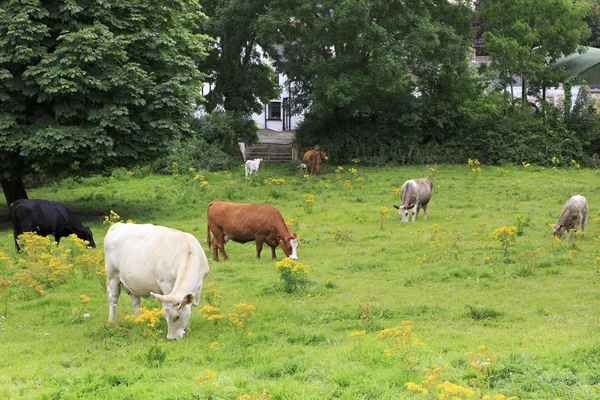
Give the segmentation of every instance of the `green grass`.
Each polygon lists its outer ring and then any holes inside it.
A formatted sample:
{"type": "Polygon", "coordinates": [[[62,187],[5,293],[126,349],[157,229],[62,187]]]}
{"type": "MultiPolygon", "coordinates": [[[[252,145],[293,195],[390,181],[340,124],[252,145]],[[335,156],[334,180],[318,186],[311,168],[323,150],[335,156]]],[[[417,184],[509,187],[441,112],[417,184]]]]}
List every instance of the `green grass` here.
{"type": "MultiPolygon", "coordinates": [[[[242,168],[228,173],[203,173],[209,185],[203,189],[193,179],[196,171],[174,176],[141,175],[71,179],[28,191],[30,196],[67,203],[93,230],[99,253],[108,227],[101,222],[112,208],[125,220],[163,225],[193,233],[206,249],[206,205],[213,200],[274,204],[287,221],[299,217],[299,260],[309,269],[306,291],[285,294],[268,247],[256,261],[254,243],[225,245],[231,261],[211,264],[205,290],[214,284],[226,312],[237,302],[255,305],[255,313],[243,329],[205,321],[194,308],[190,327],[182,341],[166,341],[166,323],[161,319],[159,334],[150,334],[123,319],[131,313],[130,301],[124,292],[118,304],[119,322],[107,324],[108,311],[105,290],[99,279],[73,275],[66,284],[46,290],[45,296],[28,300],[4,295],[0,300],[7,313],[0,326],[0,398],[67,399],[163,399],[236,399],[244,395],[258,396],[265,388],[273,399],[394,399],[410,397],[406,382],[421,383],[423,369],[448,363],[442,379],[476,390],[472,398],[500,393],[522,399],[600,399],[600,300],[598,267],[600,224],[593,222],[600,210],[600,177],[596,170],[552,169],[483,166],[477,175],[467,166],[403,167],[363,167],[357,163],[336,174],[334,165],[324,165],[321,176],[307,179],[296,175],[293,166],[265,165],[251,182],[244,179],[242,168]],[[426,222],[401,223],[391,204],[399,204],[395,191],[404,181],[427,173],[435,184],[426,222]],[[576,193],[586,196],[590,209],[584,236],[554,243],[548,225],[556,222],[564,201],[576,193]],[[425,344],[408,347],[409,356],[384,356],[393,344],[376,339],[381,330],[398,326],[404,319],[412,322],[413,333],[425,344]],[[483,385],[469,382],[475,376],[467,355],[482,345],[496,358],[483,385]],[[518,214],[525,222],[514,246],[505,251],[491,233],[500,226],[517,226],[518,214]],[[80,294],[90,296],[89,318],[81,319],[72,309],[80,306],[80,294]],[[315,204],[309,211],[301,195],[314,194],[315,204]],[[197,382],[207,369],[215,371],[216,377],[197,382]],[[390,210],[381,230],[381,206],[390,210]],[[285,183],[263,183],[270,178],[283,178],[285,183]],[[349,334],[362,329],[366,334],[354,337],[349,334]]],[[[0,226],[0,250],[16,259],[8,222],[0,226]]],[[[145,307],[159,307],[156,302],[144,299],[145,307]]],[[[416,398],[437,398],[436,394],[416,398]]]]}

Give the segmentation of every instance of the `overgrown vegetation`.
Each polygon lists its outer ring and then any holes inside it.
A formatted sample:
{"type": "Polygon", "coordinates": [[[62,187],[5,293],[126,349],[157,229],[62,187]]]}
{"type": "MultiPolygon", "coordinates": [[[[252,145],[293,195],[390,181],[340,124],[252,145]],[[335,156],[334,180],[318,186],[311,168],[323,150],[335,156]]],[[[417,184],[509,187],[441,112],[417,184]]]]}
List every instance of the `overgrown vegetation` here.
{"type": "Polygon", "coordinates": [[[0,331],[5,353],[0,359],[0,398],[229,398],[234,399],[327,398],[430,399],[449,398],[472,399],[595,398],[599,364],[595,314],[600,305],[595,283],[598,278],[600,225],[600,191],[589,183],[597,179],[596,171],[561,162],[548,169],[526,164],[491,166],[471,156],[459,165],[426,165],[422,167],[367,167],[358,161],[346,166],[324,163],[321,177],[298,177],[293,165],[264,165],[260,179],[245,180],[242,167],[219,173],[175,167],[168,174],[156,175],[128,169],[109,176],[64,180],[32,190],[32,196],[68,203],[94,232],[98,248],[84,249],[66,239],[59,245],[34,245],[38,252],[16,254],[8,223],[0,226],[0,298],[1,308],[0,331]],[[182,341],[167,342],[159,303],[145,298],[139,317],[133,318],[127,296],[120,296],[116,323],[107,323],[108,309],[102,271],[102,239],[113,220],[160,224],[192,233],[206,246],[206,205],[212,200],[227,198],[240,202],[267,202],[275,205],[299,237],[298,264],[254,258],[254,243],[229,245],[230,262],[211,263],[199,306],[193,309],[190,327],[182,341]],[[396,191],[406,179],[426,174],[435,182],[427,219],[402,224],[397,214],[383,210],[398,202],[396,191]],[[577,193],[586,196],[590,207],[586,231],[568,240],[552,239],[549,225],[556,222],[564,200],[577,193]],[[30,270],[44,292],[35,293],[14,278],[30,270]],[[43,266],[71,265],[67,273],[45,274],[43,266]],[[39,263],[46,255],[57,258],[57,263],[39,263]],[[510,242],[494,231],[504,226],[510,242]]]}

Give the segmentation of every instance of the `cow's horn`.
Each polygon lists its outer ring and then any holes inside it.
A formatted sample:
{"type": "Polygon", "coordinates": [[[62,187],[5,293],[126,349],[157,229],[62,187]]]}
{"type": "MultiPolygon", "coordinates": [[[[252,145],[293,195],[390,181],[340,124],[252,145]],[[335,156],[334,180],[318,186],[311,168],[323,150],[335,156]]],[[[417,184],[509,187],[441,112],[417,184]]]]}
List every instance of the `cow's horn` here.
{"type": "Polygon", "coordinates": [[[153,298],[162,303],[164,298],[164,296],[160,294],[155,294],[157,293],[150,292],[150,294],[153,298]]]}

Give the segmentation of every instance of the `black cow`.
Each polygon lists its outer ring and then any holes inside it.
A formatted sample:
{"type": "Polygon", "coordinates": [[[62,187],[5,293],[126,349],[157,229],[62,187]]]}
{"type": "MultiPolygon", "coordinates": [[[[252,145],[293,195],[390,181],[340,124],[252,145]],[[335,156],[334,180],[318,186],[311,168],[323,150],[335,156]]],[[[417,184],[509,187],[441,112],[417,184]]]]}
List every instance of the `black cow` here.
{"type": "Polygon", "coordinates": [[[90,227],[84,227],[68,207],[59,203],[43,200],[39,200],[21,199],[10,204],[10,214],[13,227],[16,251],[20,251],[20,247],[17,241],[18,236],[25,232],[34,232],[41,236],[54,235],[56,242],[59,243],[61,238],[74,234],[79,238],[89,242],[90,247],[96,247],[90,227]]]}

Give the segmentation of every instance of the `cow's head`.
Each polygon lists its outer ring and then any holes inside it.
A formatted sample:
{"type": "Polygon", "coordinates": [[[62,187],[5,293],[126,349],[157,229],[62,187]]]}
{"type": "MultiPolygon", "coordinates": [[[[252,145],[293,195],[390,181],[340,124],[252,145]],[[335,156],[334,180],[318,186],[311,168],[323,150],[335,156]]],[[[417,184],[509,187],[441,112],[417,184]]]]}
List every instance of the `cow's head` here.
{"type": "Polygon", "coordinates": [[[398,212],[402,222],[408,222],[409,216],[409,210],[414,207],[413,206],[407,205],[399,206],[397,205],[393,205],[394,208],[398,209],[398,212]]]}
{"type": "Polygon", "coordinates": [[[94,243],[93,235],[90,228],[88,227],[84,227],[77,233],[77,237],[82,240],[87,241],[89,242],[89,246],[93,248],[97,247],[96,246],[95,241],[94,243]]]}
{"type": "Polygon", "coordinates": [[[555,224],[553,227],[552,231],[552,235],[553,235],[560,238],[566,229],[566,228],[564,225],[560,224],[555,224]]]}
{"type": "Polygon", "coordinates": [[[177,298],[173,296],[157,294],[151,292],[151,296],[161,303],[164,311],[164,317],[167,321],[168,329],[167,340],[177,340],[183,338],[185,332],[185,328],[188,326],[191,313],[191,308],[194,298],[194,294],[188,294],[182,298],[177,298]]]}
{"type": "Polygon", "coordinates": [[[298,258],[296,252],[298,246],[297,237],[294,232],[294,235],[285,237],[279,234],[277,235],[277,239],[280,245],[286,256],[293,260],[297,260],[298,258]]]}
{"type": "Polygon", "coordinates": [[[325,151],[321,150],[318,151],[320,156],[322,160],[328,160],[328,158],[325,151]]]}

